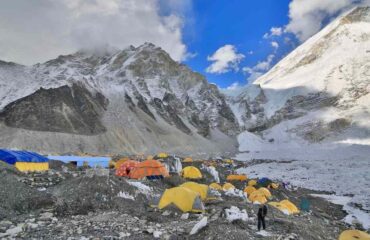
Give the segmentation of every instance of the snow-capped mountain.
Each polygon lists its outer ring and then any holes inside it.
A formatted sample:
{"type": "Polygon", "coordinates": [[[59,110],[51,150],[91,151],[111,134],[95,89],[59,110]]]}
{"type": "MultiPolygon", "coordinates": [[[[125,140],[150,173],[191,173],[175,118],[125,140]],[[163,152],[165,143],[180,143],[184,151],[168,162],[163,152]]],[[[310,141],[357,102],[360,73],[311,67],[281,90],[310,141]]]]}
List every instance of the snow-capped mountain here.
{"type": "Polygon", "coordinates": [[[339,17],[288,55],[267,73],[258,79],[239,96],[230,100],[230,105],[239,123],[246,131],[239,135],[240,151],[249,153],[240,155],[241,158],[252,158],[256,157],[269,158],[273,157],[292,158],[308,157],[319,158],[324,155],[314,155],[322,150],[329,157],[343,157],[347,153],[357,157],[364,150],[369,155],[370,141],[370,7],[353,8],[353,10],[339,17]],[[351,152],[347,148],[355,145],[360,148],[351,152]]]}
{"type": "Polygon", "coordinates": [[[122,50],[80,51],[72,55],[62,56],[44,63],[31,66],[24,66],[13,63],[0,62],[0,132],[1,138],[0,145],[4,147],[32,149],[44,152],[74,152],[78,151],[96,153],[149,152],[165,151],[194,153],[234,151],[237,145],[235,139],[239,129],[234,115],[216,86],[209,84],[203,76],[172,60],[167,53],[152,44],[148,43],[136,48],[132,47],[122,50]]]}

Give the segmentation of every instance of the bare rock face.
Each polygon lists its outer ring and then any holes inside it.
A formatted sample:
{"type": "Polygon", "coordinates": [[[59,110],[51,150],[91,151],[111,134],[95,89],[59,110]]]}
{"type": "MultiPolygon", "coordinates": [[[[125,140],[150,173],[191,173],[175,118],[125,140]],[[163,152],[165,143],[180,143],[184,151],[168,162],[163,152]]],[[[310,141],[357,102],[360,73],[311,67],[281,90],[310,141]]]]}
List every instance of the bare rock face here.
{"type": "Polygon", "coordinates": [[[43,131],[69,133],[85,135],[92,135],[101,133],[106,131],[100,119],[108,103],[107,99],[101,93],[96,93],[95,96],[87,90],[84,86],[75,84],[72,87],[64,86],[53,89],[41,89],[30,95],[20,99],[7,105],[1,113],[0,117],[7,126],[17,128],[39,131],[43,131]]]}
{"type": "Polygon", "coordinates": [[[208,83],[204,76],[194,72],[186,66],[173,60],[166,52],[152,44],[146,43],[138,47],[129,47],[125,49],[94,52],[86,50],[59,57],[50,61],[32,66],[25,66],[0,62],[0,133],[3,137],[0,141],[2,146],[49,152],[82,151],[97,153],[145,152],[152,153],[163,151],[180,153],[184,151],[202,154],[228,152],[236,152],[236,136],[240,131],[239,125],[224,96],[215,85],[208,83]],[[36,136],[47,141],[35,141],[36,136]]]}

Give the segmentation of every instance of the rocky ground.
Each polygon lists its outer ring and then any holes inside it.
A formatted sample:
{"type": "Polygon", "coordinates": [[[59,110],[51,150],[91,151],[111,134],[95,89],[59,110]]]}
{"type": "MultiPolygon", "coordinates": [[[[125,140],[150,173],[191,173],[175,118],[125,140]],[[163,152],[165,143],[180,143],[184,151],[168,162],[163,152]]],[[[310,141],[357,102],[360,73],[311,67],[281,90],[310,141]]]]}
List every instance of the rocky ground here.
{"type": "MultiPolygon", "coordinates": [[[[0,238],[9,239],[155,239],[304,239],[337,239],[341,231],[349,228],[342,220],[346,215],[341,206],[330,203],[320,198],[311,197],[312,191],[305,189],[294,189],[288,190],[280,188],[272,191],[273,199],[278,200],[289,199],[297,205],[302,197],[309,199],[312,211],[288,216],[270,206],[267,218],[267,232],[257,232],[256,221],[256,214],[258,206],[248,202],[245,198],[237,192],[233,194],[221,193],[220,199],[206,203],[206,212],[202,214],[184,214],[174,209],[160,210],[150,207],[151,200],[157,197],[167,188],[181,184],[185,180],[178,176],[172,176],[167,179],[159,181],[135,181],[116,177],[111,169],[84,169],[56,162],[51,163],[51,170],[45,173],[37,173],[25,174],[19,172],[11,166],[0,162],[0,201],[0,238]],[[237,207],[244,217],[231,222],[226,216],[226,210],[237,207]],[[206,225],[197,231],[195,226],[206,221],[206,225]]],[[[225,181],[226,175],[241,167],[245,167],[245,163],[236,163],[232,166],[215,161],[221,182],[225,181]]],[[[201,162],[187,163],[196,166],[202,170],[204,177],[200,182],[209,184],[214,181],[214,177],[205,170],[206,166],[201,162]]],[[[245,183],[234,183],[239,189],[243,189],[245,183]]]]}

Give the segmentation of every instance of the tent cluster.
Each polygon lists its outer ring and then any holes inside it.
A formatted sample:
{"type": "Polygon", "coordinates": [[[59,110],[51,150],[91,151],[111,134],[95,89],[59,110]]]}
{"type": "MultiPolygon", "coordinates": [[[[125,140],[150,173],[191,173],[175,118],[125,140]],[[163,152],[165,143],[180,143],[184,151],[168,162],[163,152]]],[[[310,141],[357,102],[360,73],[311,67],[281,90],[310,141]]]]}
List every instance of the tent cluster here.
{"type": "Polygon", "coordinates": [[[204,206],[203,201],[208,201],[216,198],[212,193],[209,186],[204,184],[200,184],[195,182],[186,182],[177,187],[166,189],[160,198],[157,204],[154,204],[151,206],[160,208],[161,210],[170,206],[175,206],[183,212],[191,212],[200,213],[204,212],[204,206]]]}
{"type": "Polygon", "coordinates": [[[4,149],[0,149],[0,160],[12,165],[13,165],[20,171],[26,172],[27,171],[47,171],[49,168],[49,159],[43,156],[33,152],[25,151],[17,151],[4,149]]]}
{"type": "Polygon", "coordinates": [[[222,185],[221,185],[217,183],[212,183],[209,185],[209,189],[210,188],[214,190],[221,191],[228,191],[233,189],[237,189],[236,188],[233,184],[227,182],[222,185]]]}

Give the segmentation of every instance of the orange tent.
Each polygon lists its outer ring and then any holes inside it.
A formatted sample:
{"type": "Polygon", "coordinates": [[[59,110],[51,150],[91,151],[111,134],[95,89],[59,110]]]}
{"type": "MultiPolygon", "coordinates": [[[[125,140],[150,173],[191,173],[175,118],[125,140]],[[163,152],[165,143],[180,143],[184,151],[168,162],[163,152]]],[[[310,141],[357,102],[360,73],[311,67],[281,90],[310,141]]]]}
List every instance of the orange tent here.
{"type": "Polygon", "coordinates": [[[118,176],[122,177],[125,176],[129,176],[129,174],[132,170],[138,166],[139,162],[131,160],[127,160],[121,164],[120,165],[116,170],[115,175],[118,176]]]}
{"type": "Polygon", "coordinates": [[[129,160],[131,160],[129,158],[125,157],[126,158],[122,158],[116,162],[115,167],[117,170],[120,166],[120,165],[129,160]]]}
{"type": "Polygon", "coordinates": [[[136,168],[135,168],[130,172],[129,177],[135,179],[140,179],[151,176],[161,176],[166,177],[170,176],[166,168],[163,164],[156,160],[147,160],[138,164],[136,168]]]}

